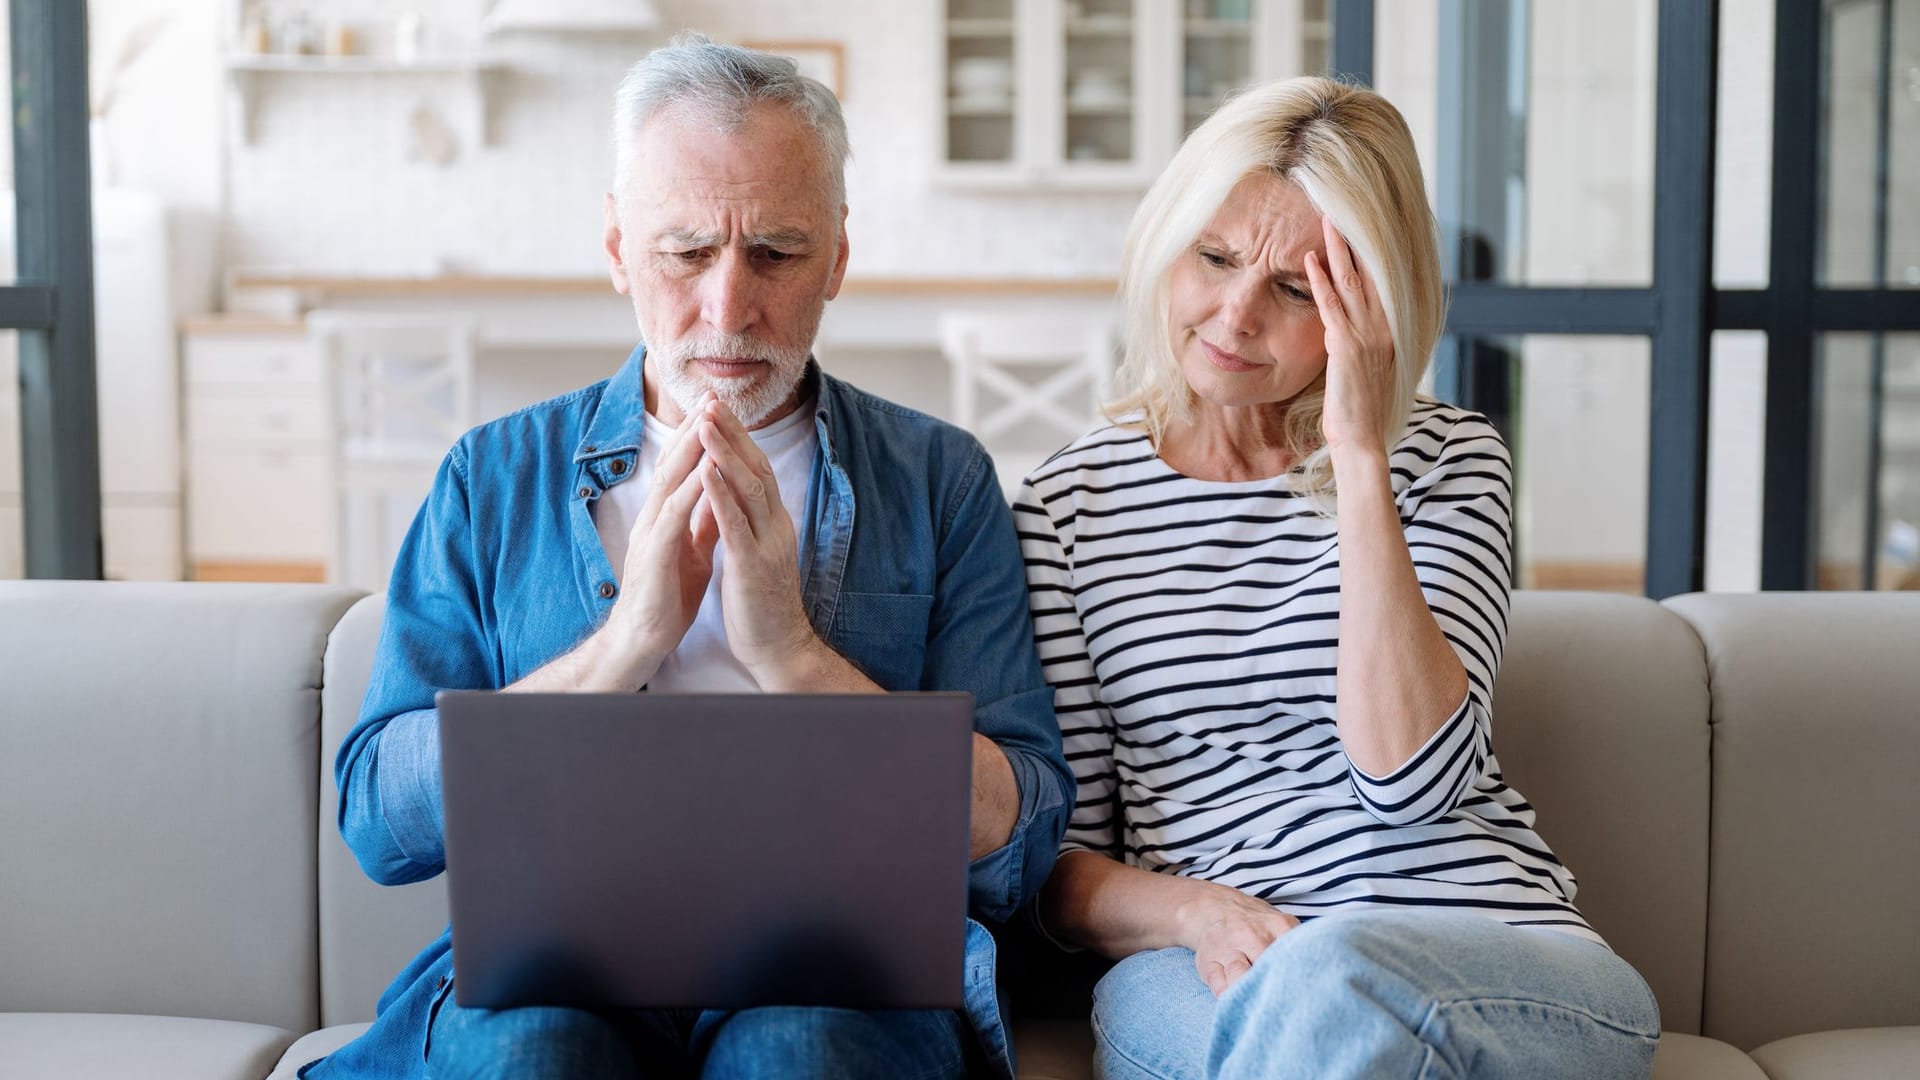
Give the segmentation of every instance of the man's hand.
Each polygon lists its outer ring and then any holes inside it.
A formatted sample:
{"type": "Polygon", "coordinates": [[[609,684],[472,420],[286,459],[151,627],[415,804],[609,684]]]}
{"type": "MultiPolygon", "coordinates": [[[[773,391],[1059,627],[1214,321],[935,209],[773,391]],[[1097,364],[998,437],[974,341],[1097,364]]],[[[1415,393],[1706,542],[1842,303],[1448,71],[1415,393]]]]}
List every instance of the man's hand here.
{"type": "Polygon", "coordinates": [[[697,615],[713,573],[713,554],[720,535],[699,474],[704,455],[701,441],[691,433],[701,412],[697,410],[682,421],[671,444],[664,447],[655,465],[650,495],[632,528],[623,571],[623,590],[608,620],[632,646],[645,671],[643,683],[664,658],[677,647],[697,615]]]}
{"type": "Polygon", "coordinates": [[[1265,901],[1226,886],[1214,885],[1179,905],[1175,912],[1181,943],[1194,951],[1197,973],[1217,997],[1247,973],[1260,956],[1277,938],[1299,925],[1299,920],[1282,912],[1265,901]]]}
{"type": "Polygon", "coordinates": [[[826,646],[816,636],[803,608],[798,566],[797,540],[791,519],[781,499],[773,467],[732,411],[717,401],[710,401],[693,414],[694,432],[706,455],[697,470],[709,511],[725,544],[726,571],[720,588],[729,647],[763,689],[774,691],[808,680],[804,673],[820,666],[826,646]]]}

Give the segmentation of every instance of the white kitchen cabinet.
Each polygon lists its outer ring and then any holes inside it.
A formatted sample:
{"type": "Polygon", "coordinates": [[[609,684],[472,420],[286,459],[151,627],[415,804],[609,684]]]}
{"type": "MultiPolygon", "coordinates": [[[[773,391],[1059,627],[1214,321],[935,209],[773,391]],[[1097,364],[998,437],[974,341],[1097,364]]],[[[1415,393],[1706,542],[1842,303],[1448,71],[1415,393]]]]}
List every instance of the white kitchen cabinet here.
{"type": "Polygon", "coordinates": [[[321,356],[297,321],[280,325],[190,326],[184,338],[188,561],[198,579],[319,579],[331,559],[334,528],[334,493],[331,440],[321,356]]]}
{"type": "Polygon", "coordinates": [[[1184,138],[1226,95],[1248,85],[1324,68],[1328,38],[1325,0],[947,0],[939,27],[939,147],[935,179],[945,187],[979,190],[1140,190],[1152,181],[1184,138]]]}

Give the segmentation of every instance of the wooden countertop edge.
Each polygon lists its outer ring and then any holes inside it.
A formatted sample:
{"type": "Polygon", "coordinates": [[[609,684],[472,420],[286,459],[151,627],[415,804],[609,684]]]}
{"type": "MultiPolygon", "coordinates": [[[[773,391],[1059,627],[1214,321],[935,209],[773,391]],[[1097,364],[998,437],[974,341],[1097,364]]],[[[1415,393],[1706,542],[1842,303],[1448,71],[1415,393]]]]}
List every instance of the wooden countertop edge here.
{"type": "MultiPolygon", "coordinates": [[[[520,277],[498,276],[380,277],[281,275],[237,272],[228,277],[230,289],[290,289],[324,292],[383,292],[391,294],[435,294],[529,292],[603,294],[609,297],[616,295],[604,277],[520,277]]],[[[1075,277],[1045,278],[874,278],[847,278],[842,293],[877,295],[977,294],[998,293],[1111,295],[1118,285],[1114,279],[1075,277]]]]}

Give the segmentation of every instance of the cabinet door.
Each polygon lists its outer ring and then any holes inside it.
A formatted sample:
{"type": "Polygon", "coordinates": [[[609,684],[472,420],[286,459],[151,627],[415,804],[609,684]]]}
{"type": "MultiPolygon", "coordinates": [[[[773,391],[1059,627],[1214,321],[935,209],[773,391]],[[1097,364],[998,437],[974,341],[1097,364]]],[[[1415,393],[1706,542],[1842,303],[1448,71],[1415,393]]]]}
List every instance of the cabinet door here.
{"type": "Polygon", "coordinates": [[[1180,78],[1180,138],[1190,133],[1230,95],[1249,86],[1304,74],[1317,74],[1327,70],[1330,27],[1327,0],[1182,0],[1180,78]]]}
{"type": "Polygon", "coordinates": [[[1036,119],[1037,157],[1049,179],[1063,186],[1146,186],[1171,152],[1165,119],[1173,106],[1173,50],[1179,39],[1172,0],[1052,0],[1041,7],[1037,32],[1045,44],[1043,71],[1035,77],[1047,110],[1036,119]]]}
{"type": "Polygon", "coordinates": [[[943,5],[940,38],[942,84],[940,88],[943,176],[950,181],[1000,181],[1011,184],[1030,181],[1024,145],[1028,138],[1028,122],[1022,116],[1027,94],[1028,42],[1022,19],[1030,17],[1031,0],[947,0],[943,5]]]}
{"type": "Polygon", "coordinates": [[[188,539],[192,559],[256,561],[295,560],[326,561],[332,554],[335,498],[329,458],[324,451],[214,443],[193,445],[189,454],[192,483],[188,487],[188,539]]]}

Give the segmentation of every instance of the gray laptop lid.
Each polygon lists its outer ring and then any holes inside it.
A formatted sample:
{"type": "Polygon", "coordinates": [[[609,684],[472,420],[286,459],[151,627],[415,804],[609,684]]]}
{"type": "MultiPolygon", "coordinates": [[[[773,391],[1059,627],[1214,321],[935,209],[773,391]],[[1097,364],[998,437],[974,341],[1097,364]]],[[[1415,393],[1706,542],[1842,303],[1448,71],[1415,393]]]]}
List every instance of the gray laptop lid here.
{"type": "Polygon", "coordinates": [[[442,692],[438,697],[456,999],[461,1006],[744,1007],[785,1004],[870,1008],[957,1008],[962,1002],[971,786],[972,701],[968,694],[807,695],[525,694],[442,692]]]}

